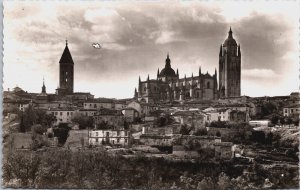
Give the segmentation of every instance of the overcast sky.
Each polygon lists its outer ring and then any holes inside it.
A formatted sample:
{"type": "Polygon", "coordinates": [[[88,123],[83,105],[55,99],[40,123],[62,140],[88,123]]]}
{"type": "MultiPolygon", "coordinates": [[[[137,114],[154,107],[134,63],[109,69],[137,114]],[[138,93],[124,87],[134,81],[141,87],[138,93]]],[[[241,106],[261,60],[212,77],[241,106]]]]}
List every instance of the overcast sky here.
{"type": "Polygon", "coordinates": [[[233,36],[241,46],[242,56],[242,95],[255,96],[263,96],[288,95],[293,91],[297,91],[299,84],[298,36],[299,32],[299,2],[271,1],[260,3],[255,2],[207,1],[203,2],[193,1],[172,1],[110,2],[102,1],[78,2],[70,1],[66,2],[32,1],[25,2],[15,1],[4,1],[4,90],[18,86],[29,92],[40,92],[44,75],[48,93],[54,93],[58,85],[59,60],[65,47],[65,39],[69,40],[69,48],[74,61],[75,73],[74,90],[82,92],[90,92],[97,97],[127,98],[133,96],[134,89],[138,84],[139,74],[144,81],[149,73],[150,78],[156,78],[158,68],[163,69],[168,51],[170,55],[172,68],[179,69],[180,77],[191,76],[192,72],[196,75],[201,65],[202,72],[214,74],[214,69],[218,67],[218,61],[219,47],[227,37],[230,25],[233,31],[233,36]],[[92,46],[93,43],[100,43],[103,48],[97,49],[92,46]]]}

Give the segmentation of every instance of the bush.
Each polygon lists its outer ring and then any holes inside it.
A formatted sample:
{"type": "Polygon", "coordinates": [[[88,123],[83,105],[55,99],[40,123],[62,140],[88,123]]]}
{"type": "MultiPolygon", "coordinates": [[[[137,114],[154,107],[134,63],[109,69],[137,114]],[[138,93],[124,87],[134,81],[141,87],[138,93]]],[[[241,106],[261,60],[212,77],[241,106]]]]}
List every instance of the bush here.
{"type": "Polygon", "coordinates": [[[194,134],[194,135],[199,136],[206,136],[208,133],[206,129],[207,128],[201,128],[197,130],[194,134]]]}

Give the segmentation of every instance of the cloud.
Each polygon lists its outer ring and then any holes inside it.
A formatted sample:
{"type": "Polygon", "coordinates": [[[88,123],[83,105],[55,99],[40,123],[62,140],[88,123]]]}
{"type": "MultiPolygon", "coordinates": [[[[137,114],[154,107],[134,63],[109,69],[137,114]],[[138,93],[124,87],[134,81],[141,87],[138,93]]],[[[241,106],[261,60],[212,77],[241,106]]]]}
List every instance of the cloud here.
{"type": "MultiPolygon", "coordinates": [[[[241,44],[242,56],[242,76],[244,80],[253,82],[258,79],[269,81],[287,77],[288,73],[282,69],[297,64],[294,57],[297,52],[297,25],[278,6],[276,11],[269,11],[259,10],[255,3],[240,4],[228,3],[215,3],[181,2],[170,5],[169,2],[151,3],[140,2],[136,4],[105,2],[98,3],[92,2],[56,3],[52,2],[34,3],[16,3],[5,1],[4,6],[4,63],[10,65],[4,68],[5,86],[14,85],[19,80],[13,76],[24,75],[24,69],[15,71],[14,67],[26,68],[26,65],[30,65],[28,72],[33,81],[39,81],[43,74],[50,78],[48,92],[55,91],[58,79],[58,62],[65,45],[65,39],[69,40],[69,47],[75,63],[75,80],[81,83],[75,83],[75,87],[102,96],[111,92],[87,88],[87,86],[97,86],[101,84],[110,84],[115,87],[122,81],[128,81],[128,92],[111,94],[109,97],[132,96],[132,88],[135,80],[137,81],[139,74],[143,78],[156,76],[157,67],[163,68],[167,52],[170,52],[171,64],[174,69],[178,68],[180,75],[198,73],[199,65],[205,73],[207,69],[211,74],[218,65],[218,54],[220,45],[227,38],[229,26],[232,26],[234,38],[241,44]],[[239,11],[230,14],[231,6],[240,7],[239,11]],[[102,47],[100,51],[92,47],[102,47]]],[[[23,88],[32,91],[40,91],[40,86],[33,86],[23,79],[23,88]]],[[[290,3],[291,12],[294,4],[290,3]]]]}
{"type": "Polygon", "coordinates": [[[258,69],[254,68],[256,69],[243,69],[242,72],[243,77],[253,79],[259,79],[257,80],[264,79],[274,79],[279,77],[280,76],[273,71],[274,70],[268,69],[258,69]]]}

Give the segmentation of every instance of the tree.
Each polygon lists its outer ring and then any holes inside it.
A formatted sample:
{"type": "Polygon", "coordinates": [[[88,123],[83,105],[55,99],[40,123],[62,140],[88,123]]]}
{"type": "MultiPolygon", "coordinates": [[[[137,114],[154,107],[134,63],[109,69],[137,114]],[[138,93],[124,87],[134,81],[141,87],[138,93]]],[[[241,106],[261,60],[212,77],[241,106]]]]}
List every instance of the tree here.
{"type": "Polygon", "coordinates": [[[72,122],[77,123],[79,125],[79,129],[93,128],[94,122],[94,120],[92,116],[84,116],[80,114],[77,114],[79,115],[75,115],[72,119],[72,122]]]}
{"type": "Polygon", "coordinates": [[[22,125],[20,125],[20,131],[24,131],[29,131],[33,125],[38,124],[40,124],[47,127],[50,127],[55,120],[56,119],[54,115],[47,114],[46,111],[42,110],[38,110],[34,109],[30,104],[29,106],[24,112],[20,112],[20,116],[22,125]],[[21,129],[22,127],[22,130],[21,129]]]}
{"type": "Polygon", "coordinates": [[[204,190],[209,190],[214,189],[214,185],[211,178],[209,177],[205,177],[205,178],[201,180],[198,184],[197,189],[204,190]]]}
{"type": "Polygon", "coordinates": [[[60,123],[58,127],[54,128],[53,127],[54,136],[58,137],[58,141],[62,146],[65,143],[69,135],[70,126],[69,128],[67,123],[60,123]]]}
{"type": "Polygon", "coordinates": [[[201,128],[197,130],[194,134],[194,135],[199,136],[204,136],[208,134],[207,130],[205,129],[207,128],[201,128]]]}
{"type": "Polygon", "coordinates": [[[219,175],[218,182],[219,189],[223,190],[230,189],[230,184],[231,186],[230,182],[230,178],[223,172],[219,175]]]}
{"type": "Polygon", "coordinates": [[[186,124],[183,125],[181,125],[180,132],[179,133],[183,135],[189,135],[191,130],[191,128],[190,130],[186,124]]]}

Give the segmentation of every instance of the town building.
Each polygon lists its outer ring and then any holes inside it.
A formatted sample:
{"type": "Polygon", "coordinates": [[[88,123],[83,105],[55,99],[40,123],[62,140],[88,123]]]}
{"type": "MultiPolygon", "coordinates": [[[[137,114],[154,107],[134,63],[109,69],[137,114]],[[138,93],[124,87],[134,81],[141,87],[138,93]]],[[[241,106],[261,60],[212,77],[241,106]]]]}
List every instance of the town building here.
{"type": "Polygon", "coordinates": [[[85,101],[84,102],[83,108],[86,109],[99,109],[103,108],[112,109],[121,110],[127,107],[126,104],[126,102],[117,100],[115,99],[102,98],[99,98],[95,99],[89,99],[85,101]]]}
{"type": "Polygon", "coordinates": [[[121,110],[117,110],[104,108],[100,108],[94,115],[94,120],[95,128],[104,129],[102,128],[118,129],[124,127],[124,116],[121,110]]]}
{"type": "Polygon", "coordinates": [[[108,129],[106,130],[93,130],[89,132],[89,144],[92,145],[96,146],[103,145],[122,146],[128,146],[130,143],[130,132],[126,130],[118,130],[108,129]]]}
{"type": "Polygon", "coordinates": [[[215,158],[220,159],[224,160],[222,159],[228,160],[234,157],[233,143],[231,142],[218,142],[214,144],[215,154],[215,158]]]}
{"type": "Polygon", "coordinates": [[[289,99],[287,101],[287,105],[284,106],[283,111],[283,115],[287,117],[290,116],[295,115],[299,115],[300,111],[300,99],[299,92],[293,92],[292,94],[291,92],[289,99]]]}
{"type": "Polygon", "coordinates": [[[172,136],[165,135],[147,134],[142,134],[140,137],[140,141],[138,141],[142,144],[150,146],[165,147],[169,147],[173,145],[173,140],[172,136]]]}
{"type": "Polygon", "coordinates": [[[57,125],[59,125],[59,123],[70,123],[72,122],[72,118],[76,112],[76,109],[74,108],[51,108],[53,109],[49,108],[51,109],[47,110],[47,114],[51,114],[56,117],[56,121],[52,124],[57,125]]]}
{"type": "Polygon", "coordinates": [[[138,120],[139,116],[139,112],[135,109],[130,107],[128,108],[124,108],[122,111],[122,112],[124,116],[126,121],[129,122],[135,122],[137,118],[138,120]]]}
{"type": "Polygon", "coordinates": [[[175,122],[179,123],[183,125],[186,124],[190,126],[201,127],[205,127],[205,123],[208,122],[208,114],[205,113],[200,111],[194,110],[181,110],[177,111],[171,115],[175,122]]]}
{"type": "Polygon", "coordinates": [[[207,111],[204,112],[208,115],[207,119],[208,123],[215,121],[230,121],[230,113],[232,110],[228,108],[222,108],[218,109],[214,109],[207,111]]]}

